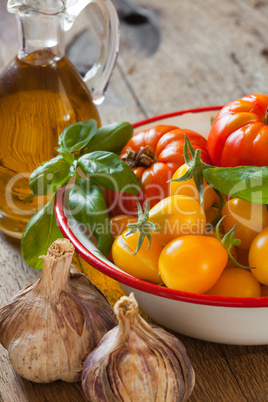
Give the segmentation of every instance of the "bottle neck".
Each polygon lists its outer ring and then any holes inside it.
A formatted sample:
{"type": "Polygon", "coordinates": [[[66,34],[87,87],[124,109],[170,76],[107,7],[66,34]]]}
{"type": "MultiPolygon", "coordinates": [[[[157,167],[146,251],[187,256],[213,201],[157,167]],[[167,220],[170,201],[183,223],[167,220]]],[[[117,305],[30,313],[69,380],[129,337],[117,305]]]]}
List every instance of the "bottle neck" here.
{"type": "Polygon", "coordinates": [[[47,65],[59,60],[64,56],[64,32],[62,26],[62,21],[63,17],[62,14],[52,15],[36,14],[38,13],[24,14],[20,13],[18,16],[20,44],[20,48],[18,52],[18,58],[24,62],[36,65],[47,65]]]}

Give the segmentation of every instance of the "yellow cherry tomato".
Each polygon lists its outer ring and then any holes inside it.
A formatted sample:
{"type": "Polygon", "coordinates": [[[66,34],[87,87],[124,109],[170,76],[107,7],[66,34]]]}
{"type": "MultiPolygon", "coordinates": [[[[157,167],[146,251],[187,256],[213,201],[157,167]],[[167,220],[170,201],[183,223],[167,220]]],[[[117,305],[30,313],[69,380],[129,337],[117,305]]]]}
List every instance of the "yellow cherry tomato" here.
{"type": "MultiPolygon", "coordinates": [[[[127,224],[129,223],[133,223],[137,221],[137,218],[133,216],[129,215],[128,215],[123,214],[112,217],[110,220],[112,234],[114,239],[115,239],[121,235],[127,228],[127,224]]],[[[111,249],[107,257],[110,261],[113,261],[112,254],[112,249],[111,249]]]]}
{"type": "Polygon", "coordinates": [[[255,267],[251,271],[255,278],[261,283],[268,286],[268,225],[261,233],[256,236],[251,245],[248,256],[249,262],[250,267],[255,267]]]}
{"type": "MultiPolygon", "coordinates": [[[[215,228],[211,229],[213,230],[205,231],[203,235],[215,237],[216,239],[216,232],[215,228]]],[[[233,246],[232,245],[231,252],[231,253],[234,259],[237,261],[237,251],[235,247],[233,246]]],[[[229,258],[225,267],[226,268],[235,267],[235,265],[233,261],[229,258]]],[[[223,236],[220,232],[220,236],[222,237],[223,236]]],[[[247,266],[248,266],[248,264],[244,264],[247,266]]]]}
{"type": "Polygon", "coordinates": [[[129,215],[122,214],[112,217],[110,220],[112,234],[114,239],[121,235],[127,228],[127,224],[137,222],[137,218],[133,216],[129,215]]]}
{"type": "Polygon", "coordinates": [[[154,240],[163,245],[165,245],[178,236],[194,234],[194,235],[201,234],[204,232],[206,224],[206,218],[204,210],[196,200],[188,196],[180,195],[173,195],[162,200],[151,209],[149,213],[149,221],[155,225],[155,230],[151,230],[151,235],[154,240]]]}
{"type": "Polygon", "coordinates": [[[116,266],[125,272],[139,279],[151,282],[158,284],[162,282],[162,280],[159,274],[158,265],[158,260],[163,247],[152,240],[149,249],[147,250],[149,243],[149,239],[145,238],[139,251],[135,254],[134,254],[137,247],[139,234],[136,232],[126,236],[129,230],[126,230],[123,234],[116,238],[112,246],[112,257],[116,266]]]}
{"type": "Polygon", "coordinates": [[[189,235],[179,237],[166,245],[160,255],[159,262],[159,270],[163,281],[168,288],[189,292],[198,293],[204,293],[210,289],[216,282],[226,266],[228,259],[228,252],[217,238],[211,236],[189,235]]]}
{"type": "MultiPolygon", "coordinates": [[[[170,195],[186,195],[195,199],[200,202],[199,194],[193,179],[192,177],[191,179],[184,181],[179,182],[173,181],[170,182],[170,195]]],[[[203,179],[204,197],[202,208],[206,211],[210,208],[215,200],[216,194],[213,190],[207,183],[205,179],[203,179]]],[[[177,179],[183,176],[190,167],[185,163],[177,169],[172,178],[172,180],[177,179]]]]}
{"type": "Polygon", "coordinates": [[[206,294],[217,296],[238,297],[246,298],[249,297],[261,297],[261,288],[260,284],[252,274],[249,270],[244,269],[236,267],[228,268],[229,269],[224,270],[220,277],[215,284],[206,294]]]}
{"type": "Polygon", "coordinates": [[[241,244],[237,247],[244,249],[249,249],[253,240],[268,224],[268,214],[267,207],[264,205],[252,203],[237,198],[233,198],[226,202],[222,210],[222,216],[227,215],[223,221],[223,226],[226,233],[236,225],[235,234],[236,232],[236,238],[241,240],[241,244]]]}

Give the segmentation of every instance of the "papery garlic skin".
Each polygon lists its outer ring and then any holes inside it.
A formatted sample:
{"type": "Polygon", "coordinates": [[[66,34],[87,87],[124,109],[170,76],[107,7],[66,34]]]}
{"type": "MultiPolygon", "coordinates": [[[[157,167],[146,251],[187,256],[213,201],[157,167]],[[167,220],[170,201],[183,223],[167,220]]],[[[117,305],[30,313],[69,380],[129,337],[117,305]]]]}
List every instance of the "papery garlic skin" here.
{"type": "Polygon", "coordinates": [[[162,402],[166,401],[171,402],[186,401],[192,392],[195,382],[194,371],[182,343],[174,336],[163,329],[145,322],[138,313],[138,306],[133,294],[128,297],[123,297],[115,304],[115,311],[119,321],[119,325],[108,332],[94,350],[85,361],[82,379],[83,390],[88,400],[92,402],[162,402]]]}
{"type": "Polygon", "coordinates": [[[80,381],[84,361],[86,357],[98,343],[106,332],[116,325],[117,321],[112,309],[105,297],[90,281],[87,277],[75,269],[71,264],[74,248],[68,239],[59,239],[49,248],[47,256],[43,256],[44,266],[40,279],[20,292],[5,306],[0,311],[0,342],[8,351],[11,363],[16,372],[25,378],[34,382],[48,383],[59,379],[69,382],[80,381]]]}

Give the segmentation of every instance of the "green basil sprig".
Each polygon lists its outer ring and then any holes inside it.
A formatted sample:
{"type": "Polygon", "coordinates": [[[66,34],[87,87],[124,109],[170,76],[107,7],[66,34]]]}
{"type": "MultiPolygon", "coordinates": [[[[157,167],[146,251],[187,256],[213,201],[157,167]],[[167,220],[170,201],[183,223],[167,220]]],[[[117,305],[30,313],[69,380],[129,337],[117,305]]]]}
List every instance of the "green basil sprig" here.
{"type": "MultiPolygon", "coordinates": [[[[98,247],[103,254],[107,255],[113,242],[107,208],[102,187],[113,190],[125,192],[136,195],[140,190],[140,180],[131,169],[115,152],[119,152],[126,145],[133,133],[133,128],[130,123],[122,122],[111,124],[97,129],[97,124],[95,120],[73,123],[63,131],[58,140],[58,149],[59,155],[49,161],[43,163],[30,175],[29,185],[33,195],[47,195],[52,194],[68,182],[73,175],[76,179],[75,183],[69,193],[69,203],[70,209],[75,219],[89,228],[97,239],[98,247]]],[[[21,250],[25,262],[37,269],[42,269],[42,262],[38,257],[46,252],[51,243],[61,236],[54,214],[54,204],[55,194],[50,201],[39,211],[34,215],[28,223],[22,237],[21,250]]]]}
{"type": "Polygon", "coordinates": [[[120,153],[122,149],[126,144],[133,134],[133,127],[127,122],[120,122],[120,124],[114,123],[107,125],[103,126],[99,128],[94,136],[90,141],[89,146],[85,146],[80,152],[81,155],[90,152],[102,150],[100,151],[106,151],[116,153],[120,153]]]}
{"type": "Polygon", "coordinates": [[[268,204],[268,166],[261,167],[251,166],[239,166],[237,167],[227,167],[223,168],[219,167],[210,167],[204,170],[203,171],[203,175],[210,186],[219,191],[232,197],[239,198],[243,200],[259,204],[268,204]]]}
{"type": "Polygon", "coordinates": [[[26,227],[22,237],[21,244],[21,248],[22,256],[26,263],[33,267],[37,269],[42,269],[43,265],[43,260],[39,256],[47,254],[47,250],[54,241],[59,238],[63,237],[57,225],[56,220],[54,213],[54,207],[55,195],[53,195],[49,202],[34,215],[31,219],[26,227]]]}
{"type": "Polygon", "coordinates": [[[95,151],[82,156],[77,162],[83,173],[96,184],[104,187],[110,190],[121,191],[136,195],[140,188],[140,180],[135,174],[133,177],[133,172],[125,162],[122,162],[122,159],[114,153],[101,151],[95,151]]]}
{"type": "Polygon", "coordinates": [[[68,181],[75,172],[75,161],[72,161],[72,163],[68,163],[63,157],[64,156],[60,155],[56,157],[38,167],[31,175],[29,180],[29,184],[32,194],[37,195],[46,195],[50,194],[54,192],[68,182],[68,181]]]}
{"type": "Polygon", "coordinates": [[[108,254],[113,241],[113,237],[111,231],[110,222],[104,195],[103,190],[97,185],[93,184],[89,181],[81,178],[77,178],[75,186],[72,187],[69,193],[69,203],[70,211],[76,211],[75,216],[76,220],[89,228],[94,234],[97,241],[98,250],[101,250],[104,255],[108,254]]]}
{"type": "Polygon", "coordinates": [[[89,143],[93,136],[95,136],[97,131],[97,124],[95,120],[91,119],[92,120],[74,123],[69,126],[63,131],[59,137],[58,141],[59,147],[57,150],[60,154],[64,150],[72,154],[73,153],[82,149],[89,143]]]}

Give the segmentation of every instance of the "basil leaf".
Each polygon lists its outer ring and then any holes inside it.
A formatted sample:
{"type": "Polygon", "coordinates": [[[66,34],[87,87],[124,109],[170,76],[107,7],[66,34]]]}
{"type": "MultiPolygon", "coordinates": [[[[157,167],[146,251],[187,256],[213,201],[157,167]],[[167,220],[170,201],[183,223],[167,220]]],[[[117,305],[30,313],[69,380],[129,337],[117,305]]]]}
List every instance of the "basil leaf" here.
{"type": "Polygon", "coordinates": [[[93,119],[81,122],[74,123],[70,125],[66,128],[64,130],[59,137],[58,142],[59,146],[59,150],[63,149],[67,150],[71,153],[75,152],[85,147],[90,140],[95,134],[97,130],[97,122],[93,119]]]}
{"type": "Polygon", "coordinates": [[[72,164],[75,159],[71,152],[70,153],[67,149],[63,148],[56,148],[57,152],[62,155],[62,156],[67,163],[72,164]]]}
{"type": "Polygon", "coordinates": [[[78,165],[86,176],[96,184],[104,187],[110,190],[119,191],[137,195],[140,190],[140,180],[126,163],[118,156],[111,152],[95,151],[80,157],[77,162],[78,165]]]}
{"type": "Polygon", "coordinates": [[[69,204],[70,210],[75,219],[89,228],[97,240],[98,249],[106,256],[109,252],[113,241],[113,237],[111,232],[110,223],[108,212],[103,191],[96,185],[86,180],[79,178],[69,193],[69,204]]]}
{"type": "Polygon", "coordinates": [[[238,167],[230,167],[222,168],[220,167],[210,168],[203,170],[203,174],[209,185],[214,188],[231,197],[239,198],[246,201],[261,204],[268,204],[268,166],[261,167],[249,166],[240,166],[238,167]]]}
{"type": "Polygon", "coordinates": [[[42,269],[43,265],[43,260],[38,257],[42,255],[46,255],[48,249],[54,241],[58,239],[63,237],[57,225],[56,220],[54,213],[54,206],[55,194],[49,202],[32,217],[28,223],[24,231],[21,241],[21,250],[22,256],[25,262],[31,266],[36,269],[42,269]]]}
{"type": "Polygon", "coordinates": [[[75,170],[75,164],[71,165],[60,155],[39,166],[31,175],[29,181],[30,188],[32,193],[36,195],[46,195],[50,194],[54,192],[68,182],[68,181],[73,174],[75,170]]]}
{"type": "Polygon", "coordinates": [[[133,135],[133,128],[131,124],[127,122],[119,122],[107,125],[100,127],[94,136],[88,144],[86,148],[82,150],[81,154],[85,154],[89,152],[96,151],[105,151],[117,153],[121,152],[122,149],[127,143],[133,135]]]}

